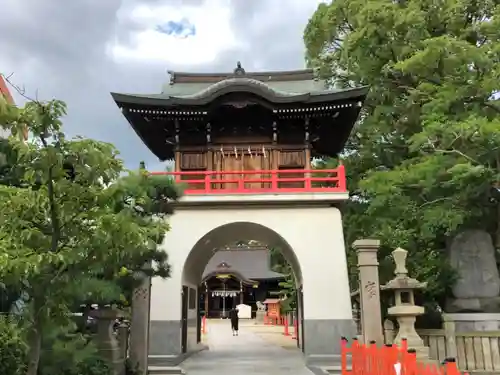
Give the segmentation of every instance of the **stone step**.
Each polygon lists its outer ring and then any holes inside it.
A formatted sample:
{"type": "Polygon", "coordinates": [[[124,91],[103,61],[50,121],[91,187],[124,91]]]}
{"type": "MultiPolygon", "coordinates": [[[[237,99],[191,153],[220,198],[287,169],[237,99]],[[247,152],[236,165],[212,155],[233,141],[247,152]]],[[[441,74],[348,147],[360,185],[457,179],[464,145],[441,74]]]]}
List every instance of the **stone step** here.
{"type": "MultiPolygon", "coordinates": [[[[317,355],[313,354],[306,357],[306,364],[308,365],[322,367],[336,367],[341,365],[341,359],[340,355],[317,355]]],[[[351,360],[350,355],[347,359],[347,366],[350,366],[351,360]]]]}
{"type": "Polygon", "coordinates": [[[184,375],[185,371],[181,368],[176,366],[149,366],[148,369],[148,374],[153,375],[184,375]]]}
{"type": "MultiPolygon", "coordinates": [[[[309,365],[308,368],[313,374],[318,375],[330,375],[328,374],[341,375],[342,373],[342,369],[340,365],[326,366],[313,366],[309,365]]],[[[351,370],[350,366],[349,368],[348,366],[348,370],[351,370]]]]}
{"type": "MultiPolygon", "coordinates": [[[[341,366],[326,366],[322,368],[325,372],[327,374],[334,374],[339,375],[342,373],[342,369],[341,366]]],[[[350,370],[349,367],[348,370],[350,370]]]]}

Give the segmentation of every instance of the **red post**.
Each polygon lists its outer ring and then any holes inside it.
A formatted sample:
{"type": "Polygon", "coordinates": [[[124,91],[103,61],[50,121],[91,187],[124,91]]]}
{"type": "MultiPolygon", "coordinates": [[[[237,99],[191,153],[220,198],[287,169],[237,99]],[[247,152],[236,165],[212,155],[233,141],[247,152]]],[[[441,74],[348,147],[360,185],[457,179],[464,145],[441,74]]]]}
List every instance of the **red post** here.
{"type": "MultiPolygon", "coordinates": [[[[402,367],[401,368],[401,373],[404,375],[415,375],[417,372],[417,368],[422,364],[417,364],[416,352],[415,349],[408,349],[404,352],[402,354],[404,358],[401,362],[402,367]]],[[[420,373],[423,375],[431,375],[432,373],[430,369],[424,367],[424,371],[420,373]]],[[[407,347],[407,342],[406,345],[407,347]]]]}
{"type": "Polygon", "coordinates": [[[355,337],[351,346],[352,366],[352,373],[355,375],[362,375],[363,373],[363,359],[361,350],[361,346],[358,341],[355,337]]]}
{"type": "Polygon", "coordinates": [[[347,370],[347,355],[349,350],[347,347],[348,341],[345,337],[341,337],[341,374],[343,375],[347,375],[351,373],[352,372],[347,370]]]}
{"type": "MultiPolygon", "coordinates": [[[[460,375],[460,370],[459,372],[458,367],[454,358],[449,358],[445,360],[445,366],[446,374],[449,375],[460,375]]],[[[464,375],[468,375],[468,373],[464,373],[464,375]]]]}
{"type": "Polygon", "coordinates": [[[209,171],[205,171],[204,181],[204,185],[205,193],[206,193],[210,192],[211,188],[211,176],[209,171]]]}
{"type": "Polygon", "coordinates": [[[297,340],[298,336],[298,323],[296,318],[294,317],[293,321],[294,331],[293,336],[292,334],[292,339],[293,339],[297,340]]]}
{"type": "Polygon", "coordinates": [[[342,165],[341,165],[337,167],[337,174],[338,184],[338,188],[341,192],[345,192],[347,191],[346,182],[346,178],[345,167],[342,165]]]}
{"type": "Polygon", "coordinates": [[[290,336],[289,330],[289,326],[288,317],[289,316],[285,315],[284,320],[284,336],[290,336]]]}
{"type": "Polygon", "coordinates": [[[306,171],[308,172],[304,173],[304,186],[306,190],[310,190],[312,186],[311,177],[311,173],[310,171],[306,171]]]}
{"type": "Polygon", "coordinates": [[[278,188],[278,180],[277,171],[273,171],[275,170],[271,171],[271,185],[272,191],[276,191],[278,188]]]}
{"type": "Polygon", "coordinates": [[[267,314],[265,314],[264,317],[264,324],[267,325],[269,324],[269,318],[267,314]]]}
{"type": "Polygon", "coordinates": [[[379,353],[378,349],[376,345],[376,342],[372,340],[367,348],[367,364],[369,371],[370,375],[379,375],[378,369],[379,353]]]}
{"type": "Polygon", "coordinates": [[[352,345],[349,348],[347,339],[343,337],[341,340],[341,375],[443,375],[461,375],[453,358],[445,359],[445,363],[443,366],[429,365],[425,363],[417,362],[416,351],[408,348],[406,340],[403,340],[401,346],[391,345],[386,345],[381,347],[377,347],[376,343],[372,341],[368,345],[360,344],[357,339],[353,339],[352,345]],[[347,360],[350,353],[352,364],[352,370],[349,371],[347,367],[347,360]]]}
{"type": "Polygon", "coordinates": [[[400,358],[400,350],[397,346],[389,344],[386,347],[385,363],[384,367],[387,372],[394,372],[394,365],[399,362],[399,364],[402,360],[402,358],[400,358]]]}

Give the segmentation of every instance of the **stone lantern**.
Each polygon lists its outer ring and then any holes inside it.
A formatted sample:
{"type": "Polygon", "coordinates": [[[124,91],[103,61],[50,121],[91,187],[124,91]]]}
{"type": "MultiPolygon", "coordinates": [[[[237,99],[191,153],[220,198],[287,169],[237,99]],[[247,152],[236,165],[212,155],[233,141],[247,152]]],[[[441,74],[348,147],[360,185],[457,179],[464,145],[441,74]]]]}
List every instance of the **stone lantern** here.
{"type": "Polygon", "coordinates": [[[97,320],[97,333],[96,340],[97,348],[100,354],[111,365],[112,375],[125,375],[125,358],[121,356],[119,344],[114,332],[113,327],[116,319],[123,316],[122,312],[109,306],[105,306],[96,310],[92,310],[89,314],[89,316],[97,320]]]}
{"type": "Polygon", "coordinates": [[[394,305],[388,309],[388,314],[396,318],[399,326],[397,334],[394,340],[394,344],[401,345],[403,339],[407,340],[408,347],[416,350],[417,358],[424,360],[429,360],[429,348],[425,346],[422,339],[415,330],[415,325],[416,317],[424,313],[424,307],[415,306],[414,291],[418,289],[422,289],[426,287],[428,283],[423,283],[408,276],[408,272],[406,265],[407,251],[398,247],[392,254],[395,264],[395,278],[382,287],[383,290],[394,291],[395,299],[394,305]]]}

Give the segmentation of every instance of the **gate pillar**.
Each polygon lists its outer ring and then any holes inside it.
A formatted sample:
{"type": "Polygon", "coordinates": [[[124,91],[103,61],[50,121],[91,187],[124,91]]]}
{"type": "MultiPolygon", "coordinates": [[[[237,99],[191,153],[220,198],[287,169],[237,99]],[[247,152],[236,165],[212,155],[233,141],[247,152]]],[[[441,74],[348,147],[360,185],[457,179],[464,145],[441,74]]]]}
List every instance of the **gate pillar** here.
{"type": "Polygon", "coordinates": [[[130,360],[132,365],[137,372],[138,375],[146,375],[148,366],[149,329],[150,313],[150,301],[151,277],[143,277],[141,285],[134,290],[132,300],[132,309],[130,329],[130,343],[129,347],[130,353],[130,360]]]}
{"type": "Polygon", "coordinates": [[[373,239],[361,239],[354,242],[352,246],[356,251],[358,259],[359,281],[361,320],[362,335],[363,339],[366,344],[373,340],[380,344],[384,343],[382,330],[380,292],[377,253],[380,246],[380,241],[373,239]]]}

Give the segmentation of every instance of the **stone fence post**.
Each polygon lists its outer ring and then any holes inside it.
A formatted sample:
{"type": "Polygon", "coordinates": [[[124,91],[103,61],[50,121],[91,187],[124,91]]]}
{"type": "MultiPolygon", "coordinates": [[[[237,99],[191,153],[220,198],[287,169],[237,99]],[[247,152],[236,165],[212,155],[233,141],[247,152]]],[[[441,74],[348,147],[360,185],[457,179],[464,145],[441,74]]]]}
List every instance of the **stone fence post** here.
{"type": "Polygon", "coordinates": [[[393,343],[395,336],[395,328],[394,324],[391,320],[387,319],[384,322],[383,326],[384,332],[385,344],[393,344],[393,343]]]}
{"type": "Polygon", "coordinates": [[[457,358],[456,330],[455,321],[450,317],[446,314],[443,314],[443,327],[445,334],[445,341],[447,357],[457,358]]]}
{"type": "Polygon", "coordinates": [[[120,352],[120,358],[125,362],[128,356],[128,351],[129,347],[128,343],[129,339],[129,325],[123,322],[117,327],[117,339],[120,352]]]}
{"type": "Polygon", "coordinates": [[[352,246],[357,251],[359,276],[359,285],[362,335],[364,343],[367,344],[374,341],[381,346],[384,341],[382,330],[380,291],[377,254],[380,244],[380,240],[370,239],[361,239],[354,242],[352,246]]]}

